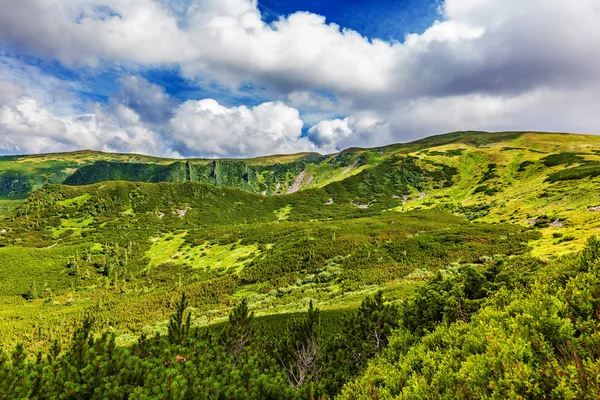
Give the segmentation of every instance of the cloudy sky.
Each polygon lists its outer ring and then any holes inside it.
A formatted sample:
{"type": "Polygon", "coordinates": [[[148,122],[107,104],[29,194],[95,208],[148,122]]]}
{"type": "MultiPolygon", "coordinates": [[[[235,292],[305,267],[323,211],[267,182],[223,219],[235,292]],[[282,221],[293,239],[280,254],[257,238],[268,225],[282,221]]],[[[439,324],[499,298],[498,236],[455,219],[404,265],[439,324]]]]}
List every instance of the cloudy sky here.
{"type": "Polygon", "coordinates": [[[330,153],[352,146],[372,147],[455,130],[532,130],[600,133],[600,1],[592,0],[187,0],[0,0],[0,155],[90,149],[180,157],[234,157],[310,151],[330,153]]]}

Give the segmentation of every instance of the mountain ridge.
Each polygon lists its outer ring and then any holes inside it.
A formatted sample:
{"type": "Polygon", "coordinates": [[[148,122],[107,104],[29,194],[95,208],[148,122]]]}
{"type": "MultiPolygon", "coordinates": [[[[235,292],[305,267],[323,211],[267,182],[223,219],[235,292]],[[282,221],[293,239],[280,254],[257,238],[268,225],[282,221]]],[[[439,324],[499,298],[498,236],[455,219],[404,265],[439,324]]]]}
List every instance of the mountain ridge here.
{"type": "Polygon", "coordinates": [[[169,160],[143,156],[89,152],[64,153],[0,159],[0,215],[7,215],[26,199],[30,193],[48,183],[57,184],[84,185],[113,180],[140,182],[178,182],[195,181],[219,187],[229,187],[260,195],[281,195],[323,188],[362,174],[361,193],[345,200],[353,207],[372,207],[376,198],[398,211],[438,208],[457,213],[482,222],[496,222],[507,221],[525,226],[535,223],[544,228],[545,237],[537,247],[542,254],[557,250],[552,244],[559,241],[551,235],[562,235],[574,239],[560,242],[560,252],[575,251],[586,241],[581,229],[597,229],[600,225],[598,215],[593,212],[600,203],[594,195],[597,184],[594,177],[600,175],[600,137],[592,135],[544,132],[489,132],[457,131],[404,143],[366,149],[352,148],[334,154],[321,156],[311,153],[269,156],[252,159],[203,159],[169,160]],[[388,193],[396,201],[383,200],[377,189],[369,188],[368,181],[376,181],[377,177],[367,175],[369,171],[376,172],[378,165],[399,157],[410,157],[419,169],[432,172],[442,167],[456,171],[449,185],[425,191],[414,187],[411,193],[388,193]],[[560,200],[562,193],[569,193],[573,199],[568,205],[560,200]],[[546,220],[554,225],[545,228],[546,220]]]}

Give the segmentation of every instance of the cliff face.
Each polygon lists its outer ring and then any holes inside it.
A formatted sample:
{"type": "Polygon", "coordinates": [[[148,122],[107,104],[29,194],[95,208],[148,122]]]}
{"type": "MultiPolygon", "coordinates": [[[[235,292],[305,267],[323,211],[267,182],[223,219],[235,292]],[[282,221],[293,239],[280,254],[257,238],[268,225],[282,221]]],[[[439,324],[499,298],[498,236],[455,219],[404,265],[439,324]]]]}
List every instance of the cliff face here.
{"type": "Polygon", "coordinates": [[[314,175],[320,171],[322,176],[334,177],[337,173],[349,176],[348,171],[359,163],[359,157],[352,157],[349,166],[345,160],[334,160],[330,163],[323,163],[318,160],[307,160],[303,159],[287,163],[280,163],[256,165],[244,160],[215,160],[210,162],[189,160],[184,162],[175,162],[167,165],[155,164],[130,163],[107,161],[98,161],[80,168],[64,180],[64,184],[74,186],[87,185],[107,181],[123,181],[156,183],[161,182],[169,182],[178,183],[186,181],[205,183],[218,187],[228,187],[240,189],[248,192],[272,195],[297,192],[302,189],[315,186],[314,175]],[[307,169],[313,170],[312,174],[307,174],[307,169]]]}

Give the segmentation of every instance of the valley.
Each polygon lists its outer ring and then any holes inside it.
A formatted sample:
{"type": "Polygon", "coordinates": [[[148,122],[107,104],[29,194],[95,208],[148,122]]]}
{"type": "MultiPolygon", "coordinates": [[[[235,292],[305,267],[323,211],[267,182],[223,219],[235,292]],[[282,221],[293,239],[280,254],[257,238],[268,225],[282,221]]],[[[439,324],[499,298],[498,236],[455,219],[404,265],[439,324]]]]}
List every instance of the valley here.
{"type": "MultiPolygon", "coordinates": [[[[450,349],[470,334],[480,355],[492,331],[510,319],[528,312],[521,303],[538,309],[531,291],[549,303],[546,309],[559,314],[547,324],[567,324],[569,308],[580,302],[580,318],[569,327],[555,328],[562,347],[597,325],[597,244],[592,237],[600,233],[600,136],[526,132],[458,132],[372,149],[353,148],[334,155],[304,154],[228,160],[174,160],[86,151],[72,153],[0,157],[0,345],[9,354],[18,342],[29,355],[52,352],[53,346],[67,349],[88,320],[93,320],[97,340],[108,333],[119,349],[137,349],[148,338],[157,336],[157,350],[172,332],[173,312],[185,292],[190,327],[197,336],[224,329],[242,303],[253,313],[260,334],[290,326],[314,306],[320,310],[325,338],[353,329],[347,318],[359,318],[362,309],[383,302],[401,314],[386,328],[388,349],[378,349],[342,377],[324,371],[321,383],[295,385],[281,397],[320,398],[368,398],[367,388],[377,387],[382,399],[403,393],[409,398],[421,398],[428,390],[418,388],[426,380],[439,394],[450,388],[437,381],[450,372],[431,365],[429,376],[405,360],[427,364],[427,357],[440,357],[460,371],[450,349]],[[432,355],[435,340],[444,342],[444,350],[432,355]],[[412,392],[396,387],[402,381],[412,392]]],[[[596,367],[597,332],[580,344],[588,353],[588,377],[596,367]]],[[[576,362],[578,351],[564,347],[562,363],[576,362]]],[[[323,360],[325,370],[335,364],[333,350],[323,360]]],[[[256,368],[269,375],[279,362],[256,368]]],[[[280,348],[264,339],[278,357],[285,358],[280,348]]],[[[552,337],[537,344],[546,352],[552,337]]],[[[483,377],[473,388],[487,385],[483,377]]]]}

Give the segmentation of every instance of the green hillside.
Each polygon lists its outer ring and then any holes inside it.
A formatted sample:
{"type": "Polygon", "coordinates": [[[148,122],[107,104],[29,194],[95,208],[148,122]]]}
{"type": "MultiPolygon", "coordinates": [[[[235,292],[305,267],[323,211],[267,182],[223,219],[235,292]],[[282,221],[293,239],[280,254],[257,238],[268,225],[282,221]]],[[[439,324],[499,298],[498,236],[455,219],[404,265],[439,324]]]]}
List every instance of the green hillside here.
{"type": "MultiPolygon", "coordinates": [[[[485,222],[509,222],[526,226],[535,223],[544,236],[536,245],[535,254],[544,255],[570,252],[581,248],[590,229],[598,229],[600,215],[593,211],[600,204],[594,196],[594,177],[600,176],[600,142],[596,136],[567,134],[514,132],[503,133],[458,132],[432,137],[405,144],[398,144],[375,149],[350,149],[338,154],[323,156],[312,154],[267,157],[245,160],[168,160],[142,156],[84,152],[0,158],[0,215],[5,214],[22,202],[32,191],[46,184],[86,185],[105,181],[160,182],[198,182],[220,187],[229,187],[264,195],[279,195],[323,187],[377,167],[394,157],[409,155],[418,159],[416,164],[423,169],[446,167],[446,173],[455,172],[450,184],[424,192],[413,190],[406,199],[402,198],[400,211],[428,208],[438,208],[485,222]],[[567,239],[557,240],[558,234],[567,239]]],[[[374,198],[364,197],[360,200],[367,206],[374,198]]],[[[396,197],[400,193],[388,193],[396,197]]]]}
{"type": "Polygon", "coordinates": [[[77,398],[193,398],[300,398],[594,398],[599,393],[598,290],[599,243],[592,238],[600,227],[600,136],[521,132],[458,132],[371,149],[349,149],[333,155],[304,154],[233,160],[174,160],[84,151],[75,153],[0,157],[0,344],[0,388],[18,398],[54,398],[66,392],[77,398]],[[314,351],[310,363],[300,368],[298,349],[308,346],[314,351]]]}

